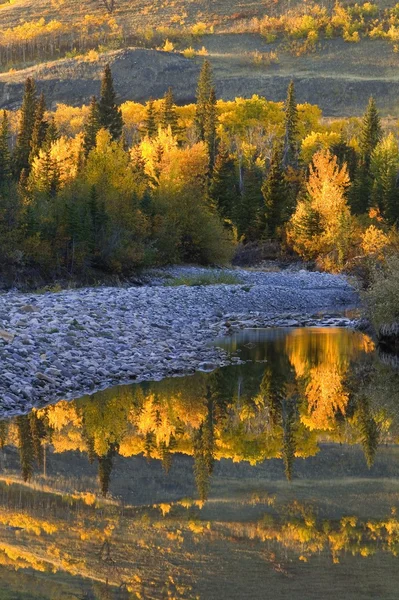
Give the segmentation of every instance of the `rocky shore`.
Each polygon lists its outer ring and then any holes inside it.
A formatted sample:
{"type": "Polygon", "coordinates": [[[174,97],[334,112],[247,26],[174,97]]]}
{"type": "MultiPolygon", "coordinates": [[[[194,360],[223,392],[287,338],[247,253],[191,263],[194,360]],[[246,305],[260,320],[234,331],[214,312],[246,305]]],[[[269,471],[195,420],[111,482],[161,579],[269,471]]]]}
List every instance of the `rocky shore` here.
{"type": "Polygon", "coordinates": [[[175,268],[148,275],[148,285],[124,288],[99,287],[40,294],[10,292],[0,295],[0,417],[11,416],[62,398],[75,398],[119,383],[148,380],[191,373],[197,370],[209,370],[228,363],[230,359],[223,351],[210,343],[218,337],[246,327],[287,326],[350,326],[354,324],[350,319],[336,315],[358,304],[357,294],[344,277],[303,271],[270,273],[234,270],[238,283],[233,285],[169,286],[170,277],[185,274],[200,274],[203,270],[196,268],[175,268]]]}

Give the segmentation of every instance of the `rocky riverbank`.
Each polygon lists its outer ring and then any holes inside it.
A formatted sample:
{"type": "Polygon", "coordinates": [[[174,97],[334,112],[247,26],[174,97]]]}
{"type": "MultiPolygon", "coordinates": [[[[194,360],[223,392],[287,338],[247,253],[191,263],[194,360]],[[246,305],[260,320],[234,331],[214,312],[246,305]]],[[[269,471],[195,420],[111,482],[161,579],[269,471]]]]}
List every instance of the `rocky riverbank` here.
{"type": "Polygon", "coordinates": [[[74,398],[118,383],[158,379],[168,376],[187,374],[199,369],[208,370],[229,363],[230,359],[222,350],[208,344],[218,337],[245,327],[322,325],[329,326],[353,326],[351,319],[332,315],[358,304],[357,294],[344,277],[303,271],[270,273],[233,270],[239,283],[232,285],[184,286],[164,285],[172,276],[202,273],[199,268],[164,270],[148,276],[149,285],[125,288],[89,288],[42,294],[26,294],[11,292],[0,295],[0,352],[2,369],[0,375],[0,417],[11,416],[62,398],[74,398]]]}

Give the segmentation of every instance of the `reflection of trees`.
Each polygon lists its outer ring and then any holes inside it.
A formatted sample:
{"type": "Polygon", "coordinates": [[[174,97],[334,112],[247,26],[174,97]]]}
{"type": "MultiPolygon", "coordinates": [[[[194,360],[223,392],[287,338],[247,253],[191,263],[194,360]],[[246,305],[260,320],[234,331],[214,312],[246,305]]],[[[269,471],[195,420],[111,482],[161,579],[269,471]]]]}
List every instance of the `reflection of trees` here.
{"type": "Polygon", "coordinates": [[[74,402],[62,402],[31,413],[30,417],[20,417],[9,423],[0,423],[0,442],[19,446],[22,476],[27,480],[32,477],[35,459],[39,466],[43,463],[44,449],[51,444],[53,452],[79,451],[86,454],[90,462],[97,461],[102,494],[107,493],[114,457],[118,453],[125,457],[142,454],[148,458],[161,461],[164,472],[169,473],[175,453],[190,454],[194,460],[194,472],[200,497],[207,498],[215,460],[222,458],[259,463],[270,458],[282,458],[287,479],[292,478],[295,457],[307,457],[317,453],[319,439],[362,444],[368,466],[373,463],[379,440],[389,438],[389,431],[395,430],[395,440],[399,435],[399,410],[387,398],[396,398],[399,388],[398,377],[387,376],[387,367],[376,367],[375,359],[366,354],[370,347],[361,334],[339,331],[326,334],[317,330],[302,330],[276,336],[273,343],[255,351],[263,362],[221,369],[210,374],[198,373],[193,376],[108,390],[74,402]],[[371,378],[365,372],[376,373],[371,378]]]}
{"type": "Polygon", "coordinates": [[[30,423],[30,419],[28,415],[24,415],[16,418],[16,422],[18,433],[18,442],[22,477],[24,481],[29,481],[31,478],[33,473],[34,453],[34,446],[30,423]]]}

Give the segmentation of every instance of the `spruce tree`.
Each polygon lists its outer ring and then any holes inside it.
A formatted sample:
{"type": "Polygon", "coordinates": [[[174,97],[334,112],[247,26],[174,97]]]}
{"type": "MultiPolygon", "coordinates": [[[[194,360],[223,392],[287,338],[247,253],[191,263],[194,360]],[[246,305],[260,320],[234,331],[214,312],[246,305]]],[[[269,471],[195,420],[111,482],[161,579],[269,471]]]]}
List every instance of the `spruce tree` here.
{"type": "Polygon", "coordinates": [[[113,140],[119,140],[122,134],[123,126],[123,122],[121,110],[116,103],[116,95],[114,90],[112,74],[109,64],[107,64],[104,70],[101,85],[101,92],[99,104],[99,118],[101,126],[109,131],[113,140]]]}
{"type": "Polygon", "coordinates": [[[162,107],[161,118],[160,123],[162,128],[166,129],[170,126],[173,135],[177,135],[179,131],[178,122],[178,117],[176,112],[173,94],[172,88],[170,86],[168,90],[165,94],[162,107]]]}
{"type": "Polygon", "coordinates": [[[283,157],[282,149],[280,145],[276,144],[272,154],[268,176],[262,187],[262,191],[265,203],[265,233],[267,237],[277,238],[278,228],[289,218],[288,203],[288,192],[282,163],[283,157]]]}
{"type": "Polygon", "coordinates": [[[381,138],[382,132],[379,114],[373,97],[371,97],[363,119],[360,140],[360,146],[361,156],[355,180],[349,195],[349,199],[352,210],[355,214],[363,214],[367,212],[370,206],[373,183],[373,178],[370,172],[371,155],[381,138]]]}
{"type": "Polygon", "coordinates": [[[220,215],[225,219],[232,220],[239,200],[237,166],[235,161],[224,144],[220,144],[214,167],[209,193],[212,200],[217,208],[220,215]]]}
{"type": "Polygon", "coordinates": [[[202,66],[198,82],[196,97],[196,103],[195,126],[196,133],[199,140],[205,141],[205,137],[207,114],[209,107],[209,102],[213,85],[213,79],[211,66],[208,60],[205,60],[202,66]]]}
{"type": "Polygon", "coordinates": [[[2,185],[8,184],[11,178],[11,156],[9,148],[9,124],[7,112],[4,110],[1,122],[0,129],[0,189],[2,185]]]}
{"type": "Polygon", "coordinates": [[[96,138],[97,134],[101,127],[100,118],[99,106],[96,97],[92,95],[91,101],[89,107],[89,111],[87,119],[84,125],[83,136],[83,144],[85,156],[87,157],[91,150],[95,147],[96,143],[96,138]]]}
{"type": "Polygon", "coordinates": [[[158,130],[157,125],[157,121],[155,108],[153,99],[150,98],[146,106],[146,111],[144,123],[144,131],[146,135],[150,138],[152,138],[156,136],[158,130]]]}
{"type": "Polygon", "coordinates": [[[204,140],[207,146],[209,161],[209,168],[211,174],[214,168],[216,152],[217,140],[216,130],[217,122],[217,116],[216,105],[217,103],[215,90],[212,86],[210,93],[206,117],[204,125],[204,140]]]}
{"type": "Polygon", "coordinates": [[[44,95],[41,94],[37,103],[35,114],[35,118],[32,135],[31,143],[30,162],[37,156],[38,156],[39,152],[42,147],[45,140],[48,126],[48,124],[45,118],[46,107],[44,95]]]}
{"type": "Polygon", "coordinates": [[[253,159],[248,159],[242,175],[242,183],[241,198],[236,210],[236,220],[239,237],[248,242],[258,240],[261,234],[264,201],[261,189],[262,185],[262,174],[259,168],[253,159]]]}
{"type": "Polygon", "coordinates": [[[290,166],[296,169],[298,162],[298,145],[297,141],[298,129],[298,113],[295,95],[294,81],[291,81],[288,87],[287,96],[285,106],[285,136],[284,141],[283,162],[285,167],[290,166]]]}
{"type": "Polygon", "coordinates": [[[47,124],[46,133],[43,144],[44,148],[45,147],[51,146],[58,138],[59,140],[59,133],[53,117],[50,119],[47,124]]]}
{"type": "Polygon", "coordinates": [[[23,169],[29,172],[30,166],[29,161],[31,150],[31,144],[34,126],[37,103],[35,83],[31,77],[26,80],[23,100],[21,110],[21,115],[13,163],[15,176],[18,180],[23,169]]]}
{"type": "Polygon", "coordinates": [[[371,155],[380,140],[382,136],[382,131],[380,119],[376,104],[374,98],[370,97],[367,109],[363,118],[360,140],[360,146],[363,162],[367,168],[370,166],[371,155]]]}

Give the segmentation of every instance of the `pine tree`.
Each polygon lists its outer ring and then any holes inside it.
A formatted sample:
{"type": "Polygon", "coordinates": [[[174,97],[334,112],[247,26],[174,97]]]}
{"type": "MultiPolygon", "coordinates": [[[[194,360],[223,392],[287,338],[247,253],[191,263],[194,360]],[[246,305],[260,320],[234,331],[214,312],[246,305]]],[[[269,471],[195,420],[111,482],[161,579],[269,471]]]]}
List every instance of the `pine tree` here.
{"type": "Polygon", "coordinates": [[[35,118],[32,135],[31,143],[30,162],[37,156],[45,141],[48,127],[48,123],[45,118],[46,107],[44,95],[41,94],[37,103],[35,114],[35,118]]]}
{"type": "Polygon", "coordinates": [[[370,171],[371,156],[382,136],[382,132],[380,120],[376,104],[371,96],[363,119],[360,140],[361,160],[354,183],[349,195],[352,211],[356,214],[363,214],[367,212],[370,206],[373,183],[373,178],[370,171]]]}
{"type": "Polygon", "coordinates": [[[21,110],[21,115],[13,163],[15,176],[18,180],[23,169],[29,172],[30,166],[29,161],[31,149],[31,144],[34,126],[37,103],[35,83],[31,77],[26,80],[23,100],[21,110]]]}
{"type": "Polygon", "coordinates": [[[217,121],[217,116],[216,105],[217,103],[215,90],[212,86],[210,93],[206,117],[204,125],[204,140],[207,146],[209,159],[209,169],[211,174],[212,174],[215,162],[217,139],[216,131],[217,121]]]}
{"type": "Polygon", "coordinates": [[[242,188],[240,201],[237,207],[236,216],[236,220],[239,237],[244,239],[245,242],[255,241],[260,237],[262,226],[262,221],[264,202],[261,188],[262,186],[262,174],[256,163],[250,158],[243,170],[242,181],[242,188]]]}
{"type": "Polygon", "coordinates": [[[285,167],[290,166],[296,169],[298,162],[298,145],[297,141],[298,129],[298,112],[296,103],[294,82],[292,80],[288,87],[286,103],[285,104],[285,133],[283,157],[283,163],[285,167]]]}
{"type": "Polygon", "coordinates": [[[44,147],[51,146],[58,138],[59,140],[59,133],[53,117],[48,121],[47,126],[46,133],[43,145],[44,147]]]}
{"type": "Polygon", "coordinates": [[[86,158],[91,150],[95,147],[96,143],[96,138],[97,134],[101,127],[100,118],[99,106],[96,97],[92,95],[91,101],[89,107],[89,111],[87,119],[85,123],[83,133],[84,133],[83,142],[84,151],[86,158]]]}
{"type": "Polygon", "coordinates": [[[209,102],[213,85],[213,79],[211,66],[208,60],[205,60],[201,70],[198,82],[196,98],[196,103],[195,126],[197,136],[199,140],[205,141],[205,129],[207,117],[207,112],[209,108],[209,102]]]}
{"type": "Polygon", "coordinates": [[[101,85],[101,92],[99,104],[99,119],[101,126],[109,131],[113,140],[119,140],[122,134],[123,128],[123,120],[121,111],[116,102],[116,95],[114,89],[111,70],[109,64],[107,64],[104,70],[101,85]]]}
{"type": "Polygon", "coordinates": [[[289,215],[288,206],[288,192],[282,163],[283,157],[281,146],[276,144],[273,150],[268,176],[262,187],[262,191],[265,203],[265,219],[266,225],[265,230],[266,236],[274,238],[277,236],[279,227],[288,219],[289,215]]]}
{"type": "Polygon", "coordinates": [[[146,111],[144,123],[144,128],[145,135],[150,138],[154,138],[157,134],[158,131],[156,114],[154,102],[152,98],[150,98],[146,106],[146,111]]]}
{"type": "Polygon", "coordinates": [[[210,196],[218,210],[219,214],[225,219],[232,220],[234,216],[239,199],[237,167],[234,158],[230,155],[226,146],[222,143],[219,148],[215,163],[209,192],[210,196]]]}
{"type": "Polygon", "coordinates": [[[7,112],[4,109],[2,119],[0,127],[0,187],[5,184],[9,183],[11,176],[11,156],[9,148],[9,124],[7,112]]]}
{"type": "Polygon", "coordinates": [[[162,107],[161,118],[160,123],[162,128],[166,129],[170,126],[173,135],[177,135],[179,131],[178,122],[178,117],[176,112],[173,94],[172,88],[169,87],[168,91],[165,93],[162,107]]]}
{"type": "Polygon", "coordinates": [[[370,97],[367,109],[363,118],[360,140],[360,147],[362,155],[362,159],[367,169],[370,165],[371,155],[380,140],[382,136],[382,131],[379,114],[377,108],[374,98],[370,97]]]}

